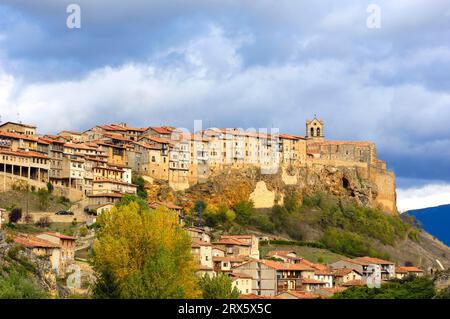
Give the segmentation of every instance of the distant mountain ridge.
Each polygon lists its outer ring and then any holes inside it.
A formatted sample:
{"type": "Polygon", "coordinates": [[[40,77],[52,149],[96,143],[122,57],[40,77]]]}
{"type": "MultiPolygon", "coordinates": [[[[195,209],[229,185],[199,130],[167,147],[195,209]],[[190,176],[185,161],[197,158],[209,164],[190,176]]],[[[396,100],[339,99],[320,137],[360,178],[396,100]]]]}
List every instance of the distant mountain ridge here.
{"type": "Polygon", "coordinates": [[[448,205],[444,205],[433,207],[408,211],[408,214],[413,216],[422,223],[424,229],[431,234],[436,237],[450,247],[450,204],[448,205]]]}

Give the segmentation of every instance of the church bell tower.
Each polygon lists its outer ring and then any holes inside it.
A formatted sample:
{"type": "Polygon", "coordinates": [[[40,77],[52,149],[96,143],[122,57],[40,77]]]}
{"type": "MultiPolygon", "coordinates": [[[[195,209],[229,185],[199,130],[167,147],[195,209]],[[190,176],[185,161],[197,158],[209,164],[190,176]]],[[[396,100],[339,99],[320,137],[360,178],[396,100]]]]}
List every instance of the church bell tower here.
{"type": "Polygon", "coordinates": [[[312,140],[310,139],[319,140],[323,140],[325,136],[324,135],[324,122],[316,117],[316,115],[315,114],[314,119],[306,121],[306,135],[307,139],[312,140]]]}

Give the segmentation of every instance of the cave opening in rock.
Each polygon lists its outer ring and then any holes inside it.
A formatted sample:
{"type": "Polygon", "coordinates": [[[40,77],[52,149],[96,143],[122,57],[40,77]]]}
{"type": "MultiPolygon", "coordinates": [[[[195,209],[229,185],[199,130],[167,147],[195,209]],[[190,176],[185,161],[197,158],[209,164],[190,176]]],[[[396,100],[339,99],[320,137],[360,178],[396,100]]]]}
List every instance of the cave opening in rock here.
{"type": "Polygon", "coordinates": [[[342,182],[343,188],[348,189],[349,187],[349,182],[347,178],[343,177],[342,180],[342,182]]]}

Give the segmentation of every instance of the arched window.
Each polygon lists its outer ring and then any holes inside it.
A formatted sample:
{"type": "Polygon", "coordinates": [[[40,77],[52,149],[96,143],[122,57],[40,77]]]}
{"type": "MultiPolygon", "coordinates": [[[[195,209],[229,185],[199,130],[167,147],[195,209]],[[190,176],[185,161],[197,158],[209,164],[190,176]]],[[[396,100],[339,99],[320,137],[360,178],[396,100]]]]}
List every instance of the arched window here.
{"type": "Polygon", "coordinates": [[[317,128],[317,136],[319,136],[320,138],[321,134],[320,128],[317,128]]]}
{"type": "Polygon", "coordinates": [[[310,135],[313,136],[314,136],[314,128],[311,127],[310,131],[310,135]]]}

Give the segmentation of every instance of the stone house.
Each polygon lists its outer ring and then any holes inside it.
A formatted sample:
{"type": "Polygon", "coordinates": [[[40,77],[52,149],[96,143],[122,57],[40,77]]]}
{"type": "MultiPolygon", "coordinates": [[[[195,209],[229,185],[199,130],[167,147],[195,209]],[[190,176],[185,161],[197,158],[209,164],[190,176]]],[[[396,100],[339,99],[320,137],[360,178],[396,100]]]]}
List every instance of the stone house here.
{"type": "Polygon", "coordinates": [[[20,234],[14,238],[14,242],[27,248],[31,249],[32,252],[38,256],[48,258],[51,264],[53,271],[58,274],[62,271],[61,266],[61,249],[60,245],[38,237],[36,236],[25,234],[20,234]]]}
{"type": "Polygon", "coordinates": [[[361,273],[357,270],[350,268],[336,268],[338,269],[334,269],[334,286],[341,286],[346,283],[351,281],[362,280],[362,273],[361,273]]]}
{"type": "Polygon", "coordinates": [[[75,246],[76,238],[71,236],[64,235],[56,232],[47,232],[36,235],[37,238],[47,241],[59,246],[60,250],[60,270],[64,270],[69,264],[74,262],[75,254],[75,246]]]}
{"type": "Polygon", "coordinates": [[[284,291],[293,290],[304,291],[307,289],[311,289],[311,285],[325,285],[325,283],[320,284],[314,280],[314,269],[301,264],[296,264],[284,263],[268,260],[250,260],[232,269],[233,274],[243,274],[251,276],[253,280],[252,292],[257,295],[262,296],[274,296],[284,291]]]}
{"type": "Polygon", "coordinates": [[[379,265],[381,268],[381,280],[387,280],[391,279],[395,277],[395,264],[392,262],[384,260],[378,258],[368,257],[358,257],[358,258],[342,260],[335,262],[330,265],[332,269],[345,268],[350,268],[355,270],[362,274],[364,280],[370,275],[369,268],[370,265],[379,265]]]}
{"type": "Polygon", "coordinates": [[[413,266],[405,266],[401,267],[396,267],[395,270],[395,274],[396,278],[401,279],[410,275],[420,277],[424,275],[424,271],[423,270],[413,266]]]}

